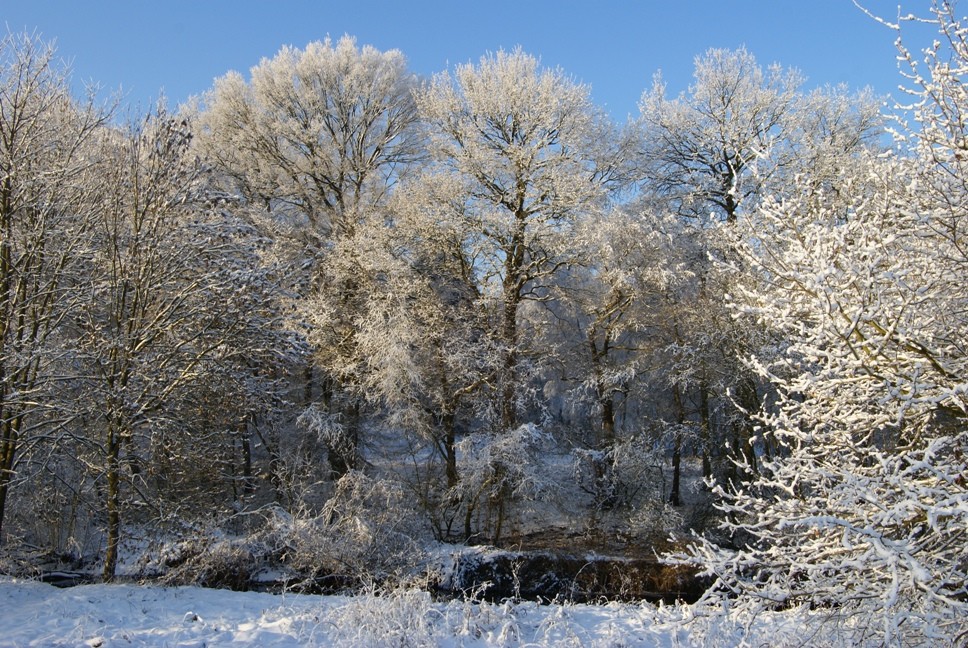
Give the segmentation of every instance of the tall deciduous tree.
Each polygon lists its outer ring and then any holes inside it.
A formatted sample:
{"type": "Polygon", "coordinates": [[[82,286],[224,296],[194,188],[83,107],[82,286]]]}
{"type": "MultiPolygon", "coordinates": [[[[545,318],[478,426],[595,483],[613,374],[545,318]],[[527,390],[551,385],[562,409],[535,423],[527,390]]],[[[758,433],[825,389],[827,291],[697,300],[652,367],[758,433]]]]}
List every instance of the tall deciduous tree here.
{"type": "Polygon", "coordinates": [[[753,55],[742,49],[734,50],[713,49],[696,58],[693,84],[688,93],[674,99],[667,99],[661,76],[657,76],[652,89],[643,95],[640,106],[644,135],[644,160],[650,182],[673,199],[679,213],[704,219],[712,213],[728,222],[734,222],[749,199],[759,194],[761,185],[782,166],[790,161],[790,138],[794,131],[795,100],[802,80],[798,73],[774,65],[764,71],[753,55]]]}
{"type": "Polygon", "coordinates": [[[544,299],[557,271],[575,259],[569,240],[583,211],[600,204],[616,169],[612,146],[615,141],[609,123],[591,102],[587,88],[568,79],[560,70],[540,69],[537,59],[518,50],[486,56],[477,64],[458,65],[453,75],[441,74],[417,99],[422,115],[430,127],[432,153],[439,166],[432,172],[453,176],[460,191],[463,245],[474,260],[472,277],[480,293],[493,303],[491,332],[502,352],[501,368],[496,377],[501,429],[510,430],[518,424],[520,400],[519,364],[528,343],[520,337],[521,307],[527,300],[544,299]]]}
{"type": "Polygon", "coordinates": [[[147,493],[147,476],[152,471],[150,449],[159,453],[159,462],[170,445],[162,440],[165,434],[188,429],[175,406],[184,400],[186,391],[208,374],[208,366],[219,359],[219,354],[237,343],[252,315],[237,294],[246,284],[247,274],[231,271],[238,260],[231,237],[223,238],[214,226],[226,217],[219,209],[211,209],[207,169],[190,150],[191,133],[188,122],[159,113],[126,129],[104,129],[100,153],[106,164],[88,258],[90,269],[88,299],[76,312],[78,357],[85,370],[85,435],[94,451],[89,460],[91,469],[103,487],[107,534],[103,574],[107,581],[115,576],[125,508],[133,493],[145,504],[153,504],[147,493]]]}
{"type": "MultiPolygon", "coordinates": [[[[734,278],[720,269],[737,263],[727,231],[745,218],[756,218],[756,207],[767,197],[801,191],[801,184],[810,182],[813,195],[821,196],[855,153],[874,145],[880,120],[877,105],[869,92],[850,95],[844,87],[805,93],[800,90],[802,79],[796,71],[773,65],[765,69],[743,48],[736,51],[712,49],[696,59],[693,85],[677,98],[668,99],[660,76],[642,99],[640,121],[642,144],[640,159],[643,189],[653,202],[677,214],[694,230],[688,238],[696,244],[692,264],[695,285],[681,293],[674,355],[681,371],[672,379],[677,389],[693,394],[702,442],[704,474],[711,476],[714,467],[711,455],[726,445],[732,455],[745,455],[747,468],[756,471],[756,441],[748,414],[757,409],[763,396],[757,379],[737,361],[755,347],[752,322],[738,320],[723,307],[723,296],[729,292],[734,278]]],[[[734,463],[725,462],[724,472],[733,473],[734,463]]]]}
{"type": "Polygon", "coordinates": [[[57,376],[51,374],[51,363],[57,356],[53,341],[64,318],[68,315],[80,296],[71,291],[90,227],[91,201],[89,177],[95,175],[96,156],[91,155],[91,140],[108,115],[90,102],[77,102],[71,95],[67,70],[59,67],[53,48],[35,37],[7,34],[0,42],[0,541],[10,488],[15,484],[22,451],[31,447],[43,426],[62,424],[68,416],[56,400],[44,395],[57,376]]]}
{"type": "Polygon", "coordinates": [[[287,224],[318,246],[353,234],[355,219],[363,216],[368,206],[379,204],[401,167],[416,158],[420,148],[415,128],[416,110],[411,93],[417,80],[407,69],[404,56],[398,51],[381,52],[370,46],[359,48],[352,37],[344,37],[334,44],[329,40],[311,43],[303,50],[285,46],[276,56],[252,68],[249,82],[235,71],[217,80],[200,116],[200,139],[204,150],[249,201],[271,213],[278,213],[280,226],[287,224]]]}
{"type": "Polygon", "coordinates": [[[384,239],[397,261],[389,291],[400,311],[408,313],[406,321],[371,312],[368,322],[375,322],[377,327],[368,327],[368,358],[382,360],[384,369],[393,364],[384,353],[375,352],[382,339],[406,340],[411,354],[414,380],[387,380],[386,371],[369,372],[380,382],[369,386],[371,392],[393,401],[393,394],[406,395],[406,401],[429,415],[423,428],[423,436],[431,440],[444,462],[447,488],[456,487],[459,478],[457,467],[457,435],[459,426],[465,429],[493,417],[485,403],[488,383],[493,380],[499,357],[488,334],[487,308],[475,277],[475,257],[466,237],[463,186],[457,179],[428,175],[400,187],[391,203],[393,226],[384,230],[384,239]],[[409,333],[382,329],[380,322],[407,329],[409,333]],[[470,415],[463,421],[458,420],[462,412],[470,415]]]}
{"type": "MultiPolygon", "coordinates": [[[[356,257],[354,240],[407,166],[420,157],[422,140],[416,127],[417,113],[412,93],[418,81],[407,69],[404,56],[398,51],[381,52],[370,46],[358,48],[353,38],[345,37],[336,42],[312,42],[303,50],[286,48],[252,68],[249,81],[234,72],[218,80],[199,118],[201,147],[249,203],[251,218],[274,240],[277,256],[289,264],[296,292],[314,302],[301,311],[313,329],[316,362],[324,371],[320,405],[335,424],[327,429],[344,431],[329,444],[331,465],[337,473],[355,466],[360,403],[347,368],[356,352],[356,324],[366,262],[356,257]]],[[[312,366],[306,376],[307,405],[315,398],[312,366]]]]}

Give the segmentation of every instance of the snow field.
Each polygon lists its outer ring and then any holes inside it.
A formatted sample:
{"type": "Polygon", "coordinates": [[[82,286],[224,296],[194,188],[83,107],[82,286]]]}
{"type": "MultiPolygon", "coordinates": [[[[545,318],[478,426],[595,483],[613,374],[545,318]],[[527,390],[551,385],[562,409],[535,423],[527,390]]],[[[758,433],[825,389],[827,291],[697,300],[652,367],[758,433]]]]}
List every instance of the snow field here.
{"type": "Polygon", "coordinates": [[[88,585],[62,589],[31,581],[7,579],[0,581],[0,623],[6,630],[0,638],[0,646],[223,646],[464,646],[674,646],[673,634],[653,623],[656,609],[649,605],[541,606],[533,603],[501,604],[433,601],[428,593],[408,589],[385,596],[365,595],[349,597],[247,593],[189,587],[170,588],[130,585],[88,585]]]}
{"type": "Polygon", "coordinates": [[[0,647],[73,647],[156,646],[160,647],[265,646],[271,647],[310,646],[483,648],[488,647],[528,648],[559,647],[665,648],[755,646],[843,646],[864,645],[850,640],[850,620],[832,618],[830,612],[812,612],[801,608],[782,612],[722,615],[713,610],[688,605],[659,607],[646,603],[597,605],[437,601],[421,590],[398,590],[385,595],[327,596],[241,592],[200,588],[94,584],[62,589],[32,581],[0,577],[0,647]]]}

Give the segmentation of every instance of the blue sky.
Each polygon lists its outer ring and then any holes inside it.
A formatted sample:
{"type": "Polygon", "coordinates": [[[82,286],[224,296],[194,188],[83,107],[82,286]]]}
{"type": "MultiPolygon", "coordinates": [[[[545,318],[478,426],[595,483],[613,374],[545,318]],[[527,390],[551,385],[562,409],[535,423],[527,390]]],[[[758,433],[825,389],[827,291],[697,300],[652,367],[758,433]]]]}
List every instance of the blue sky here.
{"type": "MultiPolygon", "coordinates": [[[[660,68],[671,92],[678,93],[690,84],[694,57],[711,47],[746,47],[763,64],[775,62],[799,69],[808,78],[807,87],[844,82],[856,89],[869,85],[880,95],[895,93],[899,81],[893,32],[871,20],[848,0],[605,0],[580,2],[568,0],[403,0],[380,2],[373,0],[278,0],[258,2],[251,0],[0,0],[0,20],[12,31],[31,30],[56,41],[59,55],[73,62],[74,81],[96,81],[109,90],[124,89],[127,104],[147,109],[162,89],[173,106],[212,87],[213,79],[233,69],[246,73],[263,57],[272,57],[282,45],[304,46],[310,41],[349,34],[380,49],[400,48],[416,73],[429,75],[468,61],[477,61],[484,53],[518,46],[592,87],[592,97],[619,121],[636,112],[639,96],[650,86],[654,72],[660,68]]],[[[892,19],[898,15],[898,0],[864,0],[868,9],[892,19]]],[[[928,0],[905,3],[904,11],[923,12],[928,0]]]]}

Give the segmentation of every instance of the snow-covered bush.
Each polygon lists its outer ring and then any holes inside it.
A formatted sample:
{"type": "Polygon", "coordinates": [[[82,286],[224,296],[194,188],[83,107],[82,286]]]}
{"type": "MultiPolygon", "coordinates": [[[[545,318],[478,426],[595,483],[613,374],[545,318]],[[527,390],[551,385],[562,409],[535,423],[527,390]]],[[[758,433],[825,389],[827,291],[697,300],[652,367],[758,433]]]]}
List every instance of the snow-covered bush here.
{"type": "Polygon", "coordinates": [[[391,584],[420,580],[426,536],[417,512],[408,500],[402,487],[395,482],[368,477],[352,470],[336,483],[333,495],[317,513],[302,509],[293,514],[276,505],[248,516],[263,519],[244,535],[228,536],[217,528],[196,530],[183,540],[166,544],[145,558],[145,575],[162,574],[165,581],[174,584],[194,584],[240,590],[247,589],[269,573],[272,584],[298,589],[333,591],[354,590],[373,584],[391,584]]]}
{"type": "Polygon", "coordinates": [[[647,502],[633,510],[629,518],[629,525],[631,535],[641,541],[646,542],[654,546],[661,546],[683,531],[685,526],[681,512],[664,500],[647,502]]]}
{"type": "Polygon", "coordinates": [[[253,519],[252,532],[242,535],[229,535],[215,525],[182,525],[180,529],[168,529],[164,540],[154,540],[143,543],[137,548],[126,552],[122,562],[127,567],[130,559],[132,567],[137,567],[137,577],[150,580],[156,579],[167,585],[191,585],[245,592],[253,587],[258,573],[268,570],[278,552],[265,525],[253,519]]]}
{"type": "Polygon", "coordinates": [[[472,535],[471,522],[474,514],[487,513],[487,518],[477,533],[482,534],[490,529],[492,542],[498,542],[501,537],[511,504],[515,499],[538,499],[552,486],[542,473],[538,453],[549,439],[546,433],[536,425],[529,423],[520,426],[507,433],[470,435],[457,445],[461,458],[460,467],[461,480],[454,490],[454,495],[466,504],[465,534],[468,538],[472,535]]]}
{"type": "MultiPolygon", "coordinates": [[[[376,591],[347,600],[345,604],[324,613],[327,645],[342,646],[395,646],[432,647],[445,645],[561,647],[636,645],[641,638],[641,624],[617,622],[617,608],[598,615],[586,608],[567,605],[543,606],[530,602],[497,604],[474,601],[453,601],[436,604],[427,592],[404,589],[395,589],[384,592],[376,591]]],[[[635,615],[634,608],[626,614],[635,615]]]]}
{"type": "Polygon", "coordinates": [[[632,538],[655,545],[663,543],[674,533],[683,530],[683,517],[667,500],[669,495],[664,466],[667,460],[661,448],[644,435],[622,439],[604,451],[579,449],[574,452],[573,474],[580,488],[592,496],[593,523],[604,513],[619,521],[632,538]]]}
{"type": "Polygon", "coordinates": [[[384,593],[372,592],[349,599],[346,604],[328,615],[327,622],[332,625],[331,638],[336,646],[437,646],[444,636],[439,620],[439,613],[434,607],[430,593],[414,589],[397,589],[384,593]]]}
{"type": "Polygon", "coordinates": [[[577,449],[574,453],[573,472],[578,485],[593,497],[593,506],[600,510],[633,508],[642,506],[647,502],[661,504],[665,494],[663,466],[666,460],[661,451],[642,434],[618,441],[604,450],[577,449]]]}
{"type": "Polygon", "coordinates": [[[328,459],[331,464],[351,466],[356,464],[357,442],[352,431],[344,422],[342,414],[331,412],[315,404],[306,408],[297,419],[297,424],[308,432],[326,451],[330,455],[328,459]]]}
{"type": "Polygon", "coordinates": [[[258,543],[234,541],[226,539],[200,538],[182,549],[189,555],[184,556],[185,561],[174,567],[166,576],[167,583],[192,584],[208,587],[245,591],[251,586],[251,578],[263,563],[265,556],[259,555],[262,548],[258,543]]]}
{"type": "Polygon", "coordinates": [[[273,533],[285,541],[287,548],[283,557],[285,564],[295,572],[329,580],[337,586],[357,586],[370,583],[394,582],[412,576],[423,560],[422,544],[427,535],[417,512],[401,486],[396,482],[368,477],[359,471],[350,471],[336,483],[334,493],[318,515],[286,515],[278,512],[273,522],[273,533]]]}

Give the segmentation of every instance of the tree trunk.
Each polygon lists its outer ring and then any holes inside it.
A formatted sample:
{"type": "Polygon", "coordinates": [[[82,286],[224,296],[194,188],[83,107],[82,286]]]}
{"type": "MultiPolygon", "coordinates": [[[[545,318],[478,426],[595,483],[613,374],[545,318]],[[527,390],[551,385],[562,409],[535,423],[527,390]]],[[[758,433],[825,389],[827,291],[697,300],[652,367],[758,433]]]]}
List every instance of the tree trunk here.
{"type": "Polygon", "coordinates": [[[673,475],[669,502],[673,506],[677,507],[681,505],[681,491],[680,487],[681,477],[681,434],[677,431],[674,438],[672,461],[673,475]]]}
{"type": "Polygon", "coordinates": [[[283,464],[281,456],[278,448],[271,438],[263,434],[261,427],[257,425],[254,427],[255,432],[266,451],[269,457],[268,468],[268,475],[269,481],[272,486],[276,502],[279,504],[288,504],[286,494],[284,480],[281,474],[283,464]]]}
{"type": "MultiPolygon", "coordinates": [[[[24,415],[22,411],[11,419],[2,423],[3,436],[0,445],[0,544],[3,543],[3,530],[5,518],[6,504],[14,474],[14,467],[17,454],[20,447],[20,436],[24,421],[24,415]]],[[[9,416],[7,409],[0,402],[0,413],[9,416]]]]}
{"type": "Polygon", "coordinates": [[[500,541],[502,536],[505,517],[505,511],[508,495],[506,492],[506,488],[502,483],[502,485],[497,496],[497,509],[495,529],[492,539],[492,544],[497,545],[500,541]]]}
{"type": "Polygon", "coordinates": [[[712,444],[711,433],[711,415],[709,405],[709,395],[707,386],[704,379],[699,386],[700,439],[702,463],[702,473],[704,480],[712,476],[712,471],[710,455],[710,449],[712,444]]]}
{"type": "Polygon", "coordinates": [[[509,246],[506,250],[505,267],[505,275],[503,281],[503,305],[502,340],[505,346],[505,354],[502,381],[500,411],[503,431],[509,431],[517,427],[517,415],[516,398],[517,394],[518,334],[517,320],[518,310],[522,300],[522,292],[526,278],[523,274],[524,269],[526,242],[527,214],[523,211],[524,187],[519,187],[518,208],[514,215],[515,226],[509,246]]]}
{"type": "Polygon", "coordinates": [[[12,180],[9,173],[3,183],[2,198],[0,198],[0,231],[2,235],[0,242],[0,391],[0,425],[2,425],[2,439],[0,439],[0,544],[4,543],[3,529],[9,485],[13,477],[12,470],[19,439],[9,419],[6,382],[7,376],[7,331],[9,324],[9,310],[13,301],[11,293],[12,265],[11,254],[12,194],[12,180]]]}
{"type": "Polygon", "coordinates": [[[250,495],[254,492],[255,488],[254,480],[252,472],[252,459],[251,444],[248,432],[248,427],[246,423],[243,423],[241,432],[242,434],[241,440],[242,458],[243,458],[242,475],[243,480],[242,493],[243,498],[250,495]]]}
{"type": "Polygon", "coordinates": [[[517,388],[517,360],[516,339],[517,335],[515,317],[516,305],[506,305],[506,318],[503,335],[506,347],[502,379],[500,411],[502,428],[505,431],[512,431],[517,425],[517,414],[515,401],[517,388]]]}
{"type": "Polygon", "coordinates": [[[747,478],[751,477],[758,473],[758,461],[754,444],[752,440],[754,435],[752,422],[749,414],[757,411],[760,407],[759,398],[755,381],[749,377],[745,377],[740,383],[738,390],[739,404],[745,411],[741,412],[742,420],[737,423],[737,449],[745,461],[747,478]]]}
{"type": "Polygon", "coordinates": [[[502,536],[506,512],[506,507],[511,494],[507,484],[507,479],[506,470],[503,464],[498,463],[495,467],[495,472],[492,478],[493,483],[496,487],[496,491],[490,496],[490,511],[496,511],[494,532],[492,536],[491,543],[495,545],[499,543],[502,536]]]}
{"type": "Polygon", "coordinates": [[[602,416],[602,446],[606,449],[611,448],[615,443],[615,420],[614,399],[610,394],[601,398],[602,416]]]}
{"type": "Polygon", "coordinates": [[[456,437],[456,415],[452,412],[446,412],[442,418],[442,423],[444,431],[445,471],[448,489],[453,489],[459,484],[459,476],[457,468],[456,437]]]}
{"type": "Polygon", "coordinates": [[[10,480],[7,472],[0,468],[0,546],[2,546],[4,541],[3,529],[5,513],[5,508],[9,487],[9,482],[10,480]]]}
{"type": "Polygon", "coordinates": [[[475,508],[471,502],[466,503],[463,527],[464,543],[469,542],[472,534],[472,521],[475,508]]]}
{"type": "MultiPolygon", "coordinates": [[[[11,423],[6,422],[2,424],[3,433],[2,444],[0,444],[0,544],[3,544],[3,528],[4,524],[7,498],[9,491],[9,487],[13,477],[13,465],[17,448],[17,441],[16,432],[13,428],[11,423]]],[[[0,402],[0,413],[4,409],[0,402]]]]}
{"type": "Polygon", "coordinates": [[[676,408],[676,420],[678,426],[674,435],[673,443],[672,466],[673,470],[672,483],[669,502],[672,506],[681,506],[681,494],[680,490],[681,478],[681,446],[682,442],[681,429],[685,423],[686,415],[684,404],[681,392],[677,385],[673,389],[673,395],[676,408]]]}
{"type": "Polygon", "coordinates": [[[121,437],[119,429],[109,429],[108,443],[107,470],[107,499],[106,503],[107,515],[107,536],[105,557],[102,577],[105,582],[109,582],[114,579],[116,572],[120,540],[120,523],[121,491],[120,458],[121,437]]]}
{"type": "Polygon", "coordinates": [[[315,379],[315,374],[312,360],[308,360],[303,371],[303,405],[307,407],[313,402],[315,379]]]}
{"type": "Polygon", "coordinates": [[[601,440],[601,448],[607,450],[615,444],[615,416],[614,399],[611,391],[605,383],[602,361],[609,352],[609,346],[607,335],[600,350],[597,343],[597,325],[592,325],[589,331],[587,340],[591,358],[593,372],[595,379],[596,399],[600,408],[601,440]]]}

